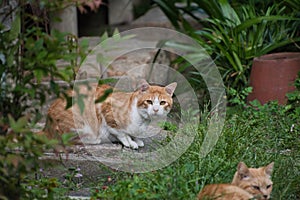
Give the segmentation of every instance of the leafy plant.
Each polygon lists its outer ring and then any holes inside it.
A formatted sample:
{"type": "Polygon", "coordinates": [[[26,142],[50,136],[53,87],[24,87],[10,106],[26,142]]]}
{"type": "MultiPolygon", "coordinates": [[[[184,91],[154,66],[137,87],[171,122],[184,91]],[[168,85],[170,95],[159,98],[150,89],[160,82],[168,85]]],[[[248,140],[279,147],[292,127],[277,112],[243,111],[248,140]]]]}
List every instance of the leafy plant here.
{"type": "Polygon", "coordinates": [[[214,47],[213,51],[217,50],[218,53],[214,56],[216,59],[216,63],[223,73],[224,78],[229,86],[237,88],[241,85],[244,87],[248,84],[248,79],[253,58],[265,54],[295,41],[292,38],[295,33],[295,30],[291,31],[291,26],[288,22],[291,18],[283,15],[283,8],[281,11],[277,11],[276,15],[272,15],[275,10],[275,6],[269,7],[266,13],[259,15],[252,5],[247,6],[243,6],[239,12],[235,12],[231,7],[230,12],[235,13],[231,18],[225,20],[225,22],[217,19],[209,19],[207,20],[212,27],[198,31],[199,35],[208,40],[214,47]]]}
{"type": "Polygon", "coordinates": [[[70,199],[66,197],[63,195],[67,193],[68,189],[64,188],[59,180],[55,178],[42,177],[38,179],[33,179],[27,178],[22,184],[22,191],[23,191],[22,195],[22,199],[70,199]]]}
{"type": "Polygon", "coordinates": [[[298,76],[294,83],[295,89],[296,87],[295,91],[291,92],[287,94],[286,95],[288,99],[288,102],[285,108],[293,115],[294,115],[296,119],[299,115],[300,117],[300,72],[298,72],[298,76]]]}
{"type": "Polygon", "coordinates": [[[178,5],[178,1],[156,0],[156,3],[171,21],[175,28],[189,34],[202,45],[211,56],[222,73],[225,82],[228,87],[233,87],[238,92],[248,85],[248,80],[253,58],[277,50],[286,46],[300,41],[299,34],[295,25],[299,20],[296,9],[291,13],[287,14],[288,7],[283,6],[283,4],[278,2],[272,5],[268,6],[263,10],[259,7],[255,7],[254,1],[246,2],[234,7],[226,0],[203,0],[187,1],[185,5],[178,5]],[[184,15],[189,15],[204,27],[199,30],[195,30],[191,24],[185,19],[184,15]],[[204,17],[204,12],[208,16],[204,17]]]}
{"type": "MultiPolygon", "coordinates": [[[[14,20],[9,31],[1,22],[0,27],[0,108],[0,169],[1,173],[0,182],[0,199],[7,199],[34,198],[41,197],[49,199],[58,186],[57,181],[44,178],[40,183],[41,188],[36,187],[37,183],[33,183],[30,179],[29,174],[33,173],[40,168],[40,157],[46,149],[52,149],[59,145],[68,145],[68,135],[62,138],[61,144],[54,140],[50,140],[44,136],[33,133],[32,129],[41,116],[40,112],[41,108],[45,103],[47,97],[52,95],[57,96],[65,93],[65,89],[71,86],[76,71],[87,52],[87,48],[86,41],[79,44],[74,44],[73,40],[67,40],[71,35],[54,31],[49,34],[43,28],[39,26],[40,19],[36,16],[27,13],[23,13],[25,5],[31,2],[23,1],[10,13],[5,13],[8,15],[17,14],[14,20]],[[65,67],[61,68],[57,66],[57,60],[62,60],[67,63],[65,67]],[[62,80],[69,84],[62,86],[57,83],[57,80],[62,80]],[[31,25],[24,22],[29,18],[33,20],[31,25]],[[27,29],[20,28],[26,24],[28,25],[27,29]],[[31,190],[27,188],[34,185],[31,190]]],[[[44,1],[39,1],[38,6],[53,6],[44,1]]]]}
{"type": "Polygon", "coordinates": [[[170,122],[166,121],[167,122],[163,122],[158,125],[165,130],[173,132],[177,132],[178,128],[176,125],[170,122]]]}
{"type": "Polygon", "coordinates": [[[230,106],[234,105],[238,105],[244,107],[246,107],[247,106],[246,101],[247,96],[252,92],[252,87],[246,87],[248,88],[244,88],[242,91],[238,92],[233,88],[229,88],[229,95],[233,97],[229,100],[229,103],[232,105],[230,106]]]}
{"type": "Polygon", "coordinates": [[[82,176],[84,176],[80,173],[80,169],[78,166],[77,168],[73,167],[69,167],[68,170],[68,174],[67,172],[65,176],[64,175],[65,181],[64,179],[64,184],[68,186],[67,187],[74,189],[75,188],[79,188],[82,184],[82,176]]]}
{"type": "Polygon", "coordinates": [[[66,89],[55,81],[59,79],[70,83],[74,78],[74,73],[80,64],[76,62],[79,56],[84,57],[86,48],[78,47],[80,54],[74,49],[70,51],[70,43],[65,39],[67,34],[54,31],[50,35],[42,31],[41,27],[33,27],[27,30],[23,33],[20,32],[20,20],[15,20],[11,30],[6,32],[2,29],[1,39],[0,43],[1,49],[0,55],[2,59],[0,63],[1,66],[0,71],[0,116],[7,120],[8,113],[12,115],[14,119],[18,119],[26,113],[33,113],[36,117],[35,121],[39,119],[39,108],[46,102],[46,96],[54,93],[57,96],[66,89]],[[57,60],[64,60],[70,64],[62,68],[57,67],[57,60]],[[66,51],[71,53],[66,54],[66,51]],[[50,84],[44,84],[48,82],[50,84]]]}
{"type": "MultiPolygon", "coordinates": [[[[39,168],[39,158],[43,153],[47,149],[51,148],[53,145],[57,144],[56,141],[50,141],[44,136],[40,136],[33,133],[28,127],[28,120],[26,117],[22,117],[15,121],[10,115],[8,116],[10,129],[6,135],[0,135],[0,150],[1,154],[0,158],[0,165],[1,177],[0,182],[1,186],[0,191],[0,197],[1,199],[6,197],[12,199],[18,199],[21,195],[23,191],[21,189],[21,183],[26,179],[26,175],[35,171],[39,168]]],[[[1,126],[5,125],[4,121],[0,121],[1,126]]]]}

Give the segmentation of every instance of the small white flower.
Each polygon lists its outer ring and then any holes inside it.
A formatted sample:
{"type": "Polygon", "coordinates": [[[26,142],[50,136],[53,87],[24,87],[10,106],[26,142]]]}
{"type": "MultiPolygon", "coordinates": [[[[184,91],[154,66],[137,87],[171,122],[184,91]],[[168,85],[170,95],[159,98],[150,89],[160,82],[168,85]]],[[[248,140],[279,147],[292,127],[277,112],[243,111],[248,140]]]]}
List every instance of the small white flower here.
{"type": "Polygon", "coordinates": [[[290,129],[290,132],[293,132],[294,128],[295,125],[293,123],[290,129]]]}
{"type": "Polygon", "coordinates": [[[76,173],[74,176],[74,177],[79,178],[81,178],[83,175],[79,173],[76,173]]]}

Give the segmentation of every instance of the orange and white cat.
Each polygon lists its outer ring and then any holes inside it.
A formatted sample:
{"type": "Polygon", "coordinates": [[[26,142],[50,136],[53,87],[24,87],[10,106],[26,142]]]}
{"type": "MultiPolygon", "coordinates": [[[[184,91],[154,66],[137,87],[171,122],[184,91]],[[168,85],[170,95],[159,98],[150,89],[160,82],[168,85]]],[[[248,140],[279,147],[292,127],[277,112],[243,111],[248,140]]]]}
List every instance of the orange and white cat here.
{"type": "MultiPolygon", "coordinates": [[[[49,138],[54,138],[64,133],[73,132],[77,132],[81,137],[81,141],[86,144],[96,144],[108,142],[115,140],[120,141],[124,146],[136,149],[145,145],[139,136],[147,131],[147,125],[155,118],[163,118],[170,112],[173,103],[172,96],[178,83],[172,83],[164,87],[151,85],[143,80],[137,90],[133,92],[127,92],[115,91],[109,95],[104,101],[97,103],[94,101],[105,95],[107,91],[111,90],[111,87],[107,85],[89,85],[89,87],[80,86],[77,90],[81,96],[87,96],[84,99],[84,109],[82,113],[79,106],[75,103],[70,109],[65,109],[67,103],[64,98],[60,98],[53,102],[48,110],[47,121],[44,131],[49,138]]],[[[78,98],[77,92],[74,90],[69,92],[69,95],[78,98]]]]}
{"type": "Polygon", "coordinates": [[[251,199],[264,200],[270,199],[270,195],[272,190],[272,186],[273,184],[271,180],[271,176],[274,164],[273,162],[266,166],[258,168],[248,168],[245,163],[241,162],[238,164],[237,171],[235,174],[231,184],[213,184],[205,186],[202,190],[198,195],[198,200],[207,200],[211,199],[220,200],[247,200],[251,199]]]}

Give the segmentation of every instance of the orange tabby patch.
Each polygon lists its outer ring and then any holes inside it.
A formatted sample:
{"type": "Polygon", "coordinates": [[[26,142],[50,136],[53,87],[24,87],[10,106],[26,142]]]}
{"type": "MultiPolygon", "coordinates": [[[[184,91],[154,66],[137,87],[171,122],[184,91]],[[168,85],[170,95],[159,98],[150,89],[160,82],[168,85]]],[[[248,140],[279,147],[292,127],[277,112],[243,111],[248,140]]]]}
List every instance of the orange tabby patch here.
{"type": "MultiPolygon", "coordinates": [[[[90,111],[94,109],[93,106],[95,105],[94,101],[104,95],[105,91],[106,91],[112,87],[105,85],[101,85],[101,87],[97,87],[94,85],[90,85],[91,88],[84,86],[79,87],[78,93],[87,96],[84,101],[85,107],[85,111],[82,115],[77,104],[68,109],[66,109],[67,102],[63,97],[56,99],[50,106],[48,110],[46,124],[44,131],[47,137],[52,138],[59,138],[61,134],[66,133],[72,132],[76,128],[75,123],[76,122],[78,123],[77,126],[80,126],[81,120],[83,118],[90,124],[92,129],[98,129],[99,120],[94,113],[90,111]]],[[[77,95],[75,91],[72,90],[67,92],[68,96],[73,97],[77,95]]]]}
{"type": "Polygon", "coordinates": [[[204,187],[204,188],[198,196],[198,199],[205,200],[210,200],[214,199],[221,200],[248,200],[254,197],[246,191],[242,189],[237,186],[230,184],[212,184],[204,187]]]}
{"type": "Polygon", "coordinates": [[[226,200],[245,200],[250,199],[265,200],[269,199],[272,189],[272,185],[271,176],[274,164],[273,162],[266,166],[258,168],[248,168],[245,163],[241,162],[237,166],[237,171],[235,174],[231,184],[214,184],[205,186],[198,196],[199,200],[209,199],[226,200]]]}

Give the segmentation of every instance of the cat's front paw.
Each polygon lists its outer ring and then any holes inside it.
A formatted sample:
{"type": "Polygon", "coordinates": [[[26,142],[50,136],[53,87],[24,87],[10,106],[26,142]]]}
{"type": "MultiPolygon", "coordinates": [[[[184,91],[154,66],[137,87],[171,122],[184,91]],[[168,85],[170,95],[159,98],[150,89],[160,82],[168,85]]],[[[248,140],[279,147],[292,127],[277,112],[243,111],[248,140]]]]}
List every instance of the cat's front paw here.
{"type": "Polygon", "coordinates": [[[134,149],[138,149],[139,145],[130,138],[132,137],[130,137],[126,135],[127,136],[119,136],[118,138],[122,144],[126,147],[134,149]]]}
{"type": "Polygon", "coordinates": [[[139,145],[137,143],[133,141],[131,141],[129,145],[130,148],[134,149],[138,149],[139,145]]]}
{"type": "Polygon", "coordinates": [[[134,139],[135,142],[137,143],[138,147],[144,147],[144,142],[142,140],[138,139],[134,139]]]}

